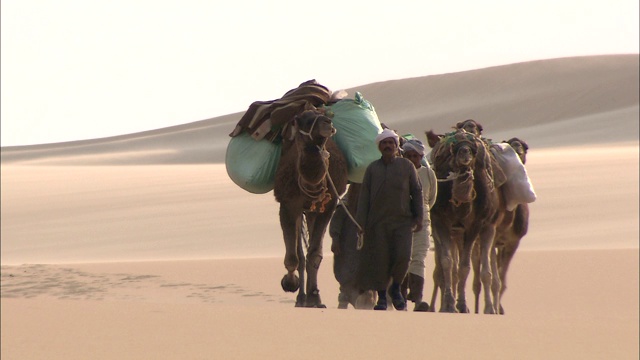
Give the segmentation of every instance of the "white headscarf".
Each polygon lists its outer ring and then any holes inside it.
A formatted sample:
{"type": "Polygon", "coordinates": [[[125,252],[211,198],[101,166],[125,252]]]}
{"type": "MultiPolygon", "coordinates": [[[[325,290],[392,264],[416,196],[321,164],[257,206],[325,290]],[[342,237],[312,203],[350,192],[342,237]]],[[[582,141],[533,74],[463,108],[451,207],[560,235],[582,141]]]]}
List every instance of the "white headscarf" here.
{"type": "Polygon", "coordinates": [[[399,144],[399,136],[393,130],[389,129],[384,129],[381,133],[376,136],[375,140],[377,146],[383,140],[391,137],[395,139],[396,144],[399,144]]]}
{"type": "Polygon", "coordinates": [[[425,148],[423,144],[420,140],[415,139],[411,139],[411,140],[406,141],[402,148],[403,148],[403,151],[415,151],[422,156],[424,156],[424,152],[425,148]]]}

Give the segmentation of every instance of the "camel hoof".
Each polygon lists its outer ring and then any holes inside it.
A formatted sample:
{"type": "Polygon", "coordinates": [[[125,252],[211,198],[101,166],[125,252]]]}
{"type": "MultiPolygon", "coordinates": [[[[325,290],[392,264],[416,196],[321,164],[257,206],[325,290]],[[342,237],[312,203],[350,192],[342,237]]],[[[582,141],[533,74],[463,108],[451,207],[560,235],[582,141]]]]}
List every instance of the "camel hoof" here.
{"type": "Polygon", "coordinates": [[[429,312],[430,310],[429,304],[426,302],[422,301],[422,302],[417,303],[414,308],[414,312],[429,312]]]}
{"type": "Polygon", "coordinates": [[[493,308],[489,307],[484,310],[484,314],[489,314],[491,315],[496,314],[496,313],[493,308]]]}
{"type": "Polygon", "coordinates": [[[305,307],[306,297],[307,296],[303,293],[299,293],[296,298],[295,308],[296,307],[305,307]]]}
{"type": "Polygon", "coordinates": [[[326,307],[321,301],[320,296],[317,292],[309,294],[306,297],[305,307],[312,308],[326,308],[326,307]]]}
{"type": "Polygon", "coordinates": [[[284,291],[287,292],[294,292],[298,290],[300,285],[299,277],[297,275],[293,274],[287,274],[282,278],[281,283],[281,285],[284,291]]]}

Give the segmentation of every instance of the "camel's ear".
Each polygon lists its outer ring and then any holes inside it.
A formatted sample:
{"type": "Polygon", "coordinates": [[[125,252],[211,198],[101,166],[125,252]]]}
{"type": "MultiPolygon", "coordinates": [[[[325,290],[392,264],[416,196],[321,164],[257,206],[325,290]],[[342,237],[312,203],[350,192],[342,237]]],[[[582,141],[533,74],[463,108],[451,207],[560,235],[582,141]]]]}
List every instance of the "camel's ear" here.
{"type": "Polygon", "coordinates": [[[432,131],[434,130],[429,130],[425,132],[425,133],[429,147],[432,148],[439,142],[442,136],[440,135],[434,134],[436,133],[432,131]]]}
{"type": "Polygon", "coordinates": [[[298,122],[299,120],[299,115],[295,115],[297,116],[294,116],[289,126],[287,131],[288,135],[287,138],[291,141],[295,139],[295,137],[299,130],[298,122]]]}
{"type": "Polygon", "coordinates": [[[482,141],[478,140],[476,141],[477,147],[477,151],[476,160],[481,167],[481,168],[488,169],[491,163],[491,160],[489,152],[482,141]]]}

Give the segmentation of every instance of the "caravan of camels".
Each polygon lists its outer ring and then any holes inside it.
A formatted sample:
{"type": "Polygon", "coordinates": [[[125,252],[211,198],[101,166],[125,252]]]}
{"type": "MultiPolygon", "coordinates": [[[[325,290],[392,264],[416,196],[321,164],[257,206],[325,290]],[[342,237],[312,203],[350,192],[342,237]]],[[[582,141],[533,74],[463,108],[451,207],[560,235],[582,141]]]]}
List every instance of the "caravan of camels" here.
{"type": "MultiPolygon", "coordinates": [[[[279,217],[285,245],[284,265],[286,272],[280,283],[284,291],[297,292],[296,307],[322,307],[317,278],[323,255],[323,239],[337,206],[356,191],[367,165],[381,156],[373,140],[385,125],[380,123],[373,107],[357,93],[355,99],[348,99],[345,92],[332,92],[313,79],[288,92],[279,100],[254,102],[233,130],[226,158],[227,171],[234,182],[245,190],[255,193],[264,193],[272,190],[279,205],[279,217]],[[245,159],[251,159],[250,168],[246,163],[245,159]]],[[[436,173],[437,181],[437,198],[430,212],[434,249],[433,295],[427,311],[469,313],[465,292],[468,277],[473,269],[474,312],[479,313],[479,297],[483,294],[485,314],[505,314],[501,298],[505,291],[508,268],[521,240],[527,233],[529,214],[528,203],[535,201],[535,195],[524,166],[528,149],[526,142],[516,137],[498,144],[482,137],[483,127],[478,121],[468,119],[452,124],[451,132],[439,135],[430,130],[424,132],[431,151],[425,158],[436,173]],[[439,292],[440,304],[436,305],[439,292]]],[[[337,280],[348,278],[358,263],[360,241],[357,230],[353,230],[349,251],[342,251],[340,261],[350,266],[347,270],[333,269],[337,280]]],[[[350,288],[347,302],[356,308],[372,309],[375,297],[373,292],[350,288]]],[[[349,216],[345,220],[357,228],[352,200],[343,208],[349,216]]],[[[350,285],[340,280],[341,291],[350,285]]]]}

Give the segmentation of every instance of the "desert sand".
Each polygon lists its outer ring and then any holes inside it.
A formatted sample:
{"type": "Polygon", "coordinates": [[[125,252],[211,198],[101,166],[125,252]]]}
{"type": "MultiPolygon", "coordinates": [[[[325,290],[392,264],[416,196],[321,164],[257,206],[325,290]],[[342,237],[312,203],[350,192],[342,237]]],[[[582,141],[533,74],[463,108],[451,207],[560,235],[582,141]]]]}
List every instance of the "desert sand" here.
{"type": "MultiPolygon", "coordinates": [[[[528,142],[527,170],[538,197],[531,208],[530,227],[510,267],[508,289],[503,300],[506,315],[427,313],[337,309],[338,284],[332,274],[332,255],[327,245],[319,276],[320,293],[327,309],[294,308],[295,295],[281,291],[284,249],[274,194],[252,194],[235,185],[227,176],[224,159],[228,136],[243,113],[239,113],[141,133],[64,143],[1,148],[1,359],[300,359],[422,358],[469,359],[639,359],[639,55],[633,54],[544,60],[457,73],[377,83],[346,90],[352,96],[357,90],[375,106],[379,119],[402,134],[411,133],[424,139],[424,131],[448,132],[455,122],[472,117],[484,125],[484,135],[498,142],[516,136],[528,142]]],[[[427,275],[433,271],[433,252],[427,257],[427,275]]],[[[428,299],[434,285],[428,278],[424,288],[428,299]]],[[[469,286],[467,300],[473,309],[473,296],[469,286]]],[[[297,84],[283,84],[283,94],[297,84]]]]}

